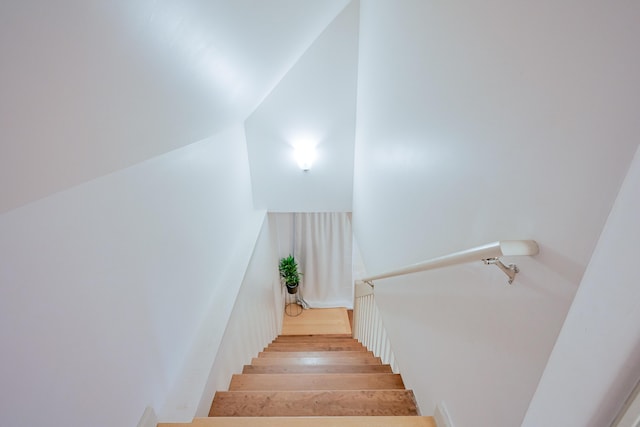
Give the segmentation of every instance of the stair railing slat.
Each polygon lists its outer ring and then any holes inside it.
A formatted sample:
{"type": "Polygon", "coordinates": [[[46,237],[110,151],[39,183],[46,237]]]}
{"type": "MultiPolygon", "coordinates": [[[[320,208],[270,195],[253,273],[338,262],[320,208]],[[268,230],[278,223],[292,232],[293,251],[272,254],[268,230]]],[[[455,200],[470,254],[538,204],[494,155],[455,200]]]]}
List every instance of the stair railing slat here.
{"type": "Polygon", "coordinates": [[[363,283],[356,283],[356,297],[354,303],[354,310],[353,314],[354,322],[353,336],[362,344],[371,350],[376,357],[380,357],[383,363],[390,365],[394,373],[399,373],[399,369],[395,359],[387,331],[385,329],[383,320],[376,304],[374,295],[369,286],[363,283]]]}

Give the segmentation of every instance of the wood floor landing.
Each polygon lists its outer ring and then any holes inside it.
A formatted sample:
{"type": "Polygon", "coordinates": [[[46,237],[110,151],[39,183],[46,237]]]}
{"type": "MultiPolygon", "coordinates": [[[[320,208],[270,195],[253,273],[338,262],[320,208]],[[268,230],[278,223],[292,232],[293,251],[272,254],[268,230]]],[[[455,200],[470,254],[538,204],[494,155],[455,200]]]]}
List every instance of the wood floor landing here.
{"type": "Polygon", "coordinates": [[[303,310],[299,316],[293,317],[284,315],[282,335],[333,334],[341,334],[351,336],[352,333],[346,308],[330,308],[326,309],[311,309],[303,310]]]}

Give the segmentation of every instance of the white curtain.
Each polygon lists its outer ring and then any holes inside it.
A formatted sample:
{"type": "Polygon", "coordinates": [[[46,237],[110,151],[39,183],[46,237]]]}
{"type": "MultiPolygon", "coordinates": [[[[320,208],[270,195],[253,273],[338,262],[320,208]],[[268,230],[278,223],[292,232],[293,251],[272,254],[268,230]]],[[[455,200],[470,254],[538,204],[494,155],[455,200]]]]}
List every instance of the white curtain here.
{"type": "Polygon", "coordinates": [[[352,231],[349,213],[295,213],[294,218],[294,256],[298,261],[300,270],[303,274],[301,287],[302,296],[309,306],[317,308],[340,307],[353,308],[352,248],[352,231]]]}

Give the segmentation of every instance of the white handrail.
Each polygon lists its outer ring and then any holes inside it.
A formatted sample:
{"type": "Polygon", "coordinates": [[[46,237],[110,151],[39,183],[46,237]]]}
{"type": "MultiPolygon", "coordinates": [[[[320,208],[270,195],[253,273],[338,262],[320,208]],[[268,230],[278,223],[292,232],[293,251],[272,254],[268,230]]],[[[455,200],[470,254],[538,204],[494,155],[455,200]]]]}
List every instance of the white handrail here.
{"type": "Polygon", "coordinates": [[[371,284],[372,281],[387,278],[418,272],[444,267],[476,261],[483,261],[487,264],[495,264],[509,276],[509,283],[511,284],[518,270],[517,266],[513,265],[506,266],[498,259],[503,256],[532,256],[538,254],[539,250],[537,243],[533,240],[505,240],[489,243],[484,245],[428,260],[390,271],[372,276],[362,279],[363,282],[371,284]]]}

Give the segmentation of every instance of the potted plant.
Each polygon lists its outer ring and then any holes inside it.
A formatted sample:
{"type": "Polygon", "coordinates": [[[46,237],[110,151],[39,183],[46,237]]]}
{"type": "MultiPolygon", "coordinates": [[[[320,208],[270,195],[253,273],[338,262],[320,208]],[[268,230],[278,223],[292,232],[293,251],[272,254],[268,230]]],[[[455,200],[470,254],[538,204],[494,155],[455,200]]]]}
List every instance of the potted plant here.
{"type": "Polygon", "coordinates": [[[297,293],[300,281],[300,277],[301,273],[298,272],[298,266],[296,261],[292,255],[287,256],[289,257],[280,258],[279,267],[280,275],[286,287],[289,294],[293,294],[297,293]]]}

